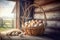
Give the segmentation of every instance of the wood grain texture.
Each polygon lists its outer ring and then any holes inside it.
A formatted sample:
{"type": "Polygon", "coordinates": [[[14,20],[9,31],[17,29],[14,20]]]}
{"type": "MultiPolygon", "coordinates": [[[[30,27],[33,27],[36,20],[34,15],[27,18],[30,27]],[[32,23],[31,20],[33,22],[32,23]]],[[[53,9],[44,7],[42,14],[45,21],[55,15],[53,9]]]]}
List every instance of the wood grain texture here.
{"type": "MultiPolygon", "coordinates": [[[[57,11],[59,11],[60,9],[60,3],[58,2],[54,2],[46,5],[41,6],[44,10],[46,12],[57,11]]],[[[40,10],[41,9],[37,8],[36,7],[35,12],[40,12],[40,10]]]]}
{"type": "MultiPolygon", "coordinates": [[[[54,2],[44,5],[41,6],[44,10],[46,14],[47,20],[47,26],[50,27],[48,26],[53,27],[60,27],[60,3],[58,2],[54,2]]],[[[33,11],[35,11],[34,18],[37,19],[44,20],[44,16],[42,11],[38,8],[37,8],[33,11]]]]}
{"type": "Polygon", "coordinates": [[[41,5],[43,5],[54,1],[56,0],[34,0],[34,3],[41,5]]]}

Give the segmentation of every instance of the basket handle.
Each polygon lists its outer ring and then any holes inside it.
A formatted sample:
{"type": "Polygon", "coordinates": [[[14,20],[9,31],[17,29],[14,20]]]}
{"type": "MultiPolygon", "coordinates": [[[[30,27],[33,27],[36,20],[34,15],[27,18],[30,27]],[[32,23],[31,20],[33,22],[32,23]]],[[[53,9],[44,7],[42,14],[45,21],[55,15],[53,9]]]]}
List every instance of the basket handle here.
{"type": "MultiPolygon", "coordinates": [[[[44,15],[44,22],[46,22],[44,23],[44,27],[46,27],[47,24],[46,15],[44,9],[40,6],[38,4],[32,4],[32,5],[28,6],[28,8],[24,11],[24,14],[23,17],[25,17],[28,18],[29,15],[26,14],[28,9],[29,10],[29,8],[31,8],[33,6],[39,7],[40,9],[42,9],[44,15]],[[26,17],[26,15],[28,16],[26,17]]],[[[24,24],[24,18],[22,22],[24,24]]]]}

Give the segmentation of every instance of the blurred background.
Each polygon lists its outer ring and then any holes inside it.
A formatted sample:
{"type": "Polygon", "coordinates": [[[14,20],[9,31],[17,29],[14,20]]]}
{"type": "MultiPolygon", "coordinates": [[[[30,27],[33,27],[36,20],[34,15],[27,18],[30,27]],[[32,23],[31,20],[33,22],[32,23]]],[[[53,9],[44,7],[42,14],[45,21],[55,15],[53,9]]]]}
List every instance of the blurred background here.
{"type": "MultiPolygon", "coordinates": [[[[38,4],[44,9],[47,19],[47,25],[45,29],[45,32],[43,36],[38,36],[41,37],[44,39],[44,37],[47,38],[49,38],[53,40],[60,40],[60,1],[58,0],[0,0],[0,31],[6,30],[9,29],[16,28],[20,29],[21,25],[20,21],[22,16],[23,16],[23,13],[24,11],[29,5],[34,4],[38,4]]],[[[42,12],[41,13],[39,8],[35,8],[35,9],[28,10],[32,13],[30,13],[29,18],[34,19],[39,19],[44,20],[44,16],[42,12]]]]}

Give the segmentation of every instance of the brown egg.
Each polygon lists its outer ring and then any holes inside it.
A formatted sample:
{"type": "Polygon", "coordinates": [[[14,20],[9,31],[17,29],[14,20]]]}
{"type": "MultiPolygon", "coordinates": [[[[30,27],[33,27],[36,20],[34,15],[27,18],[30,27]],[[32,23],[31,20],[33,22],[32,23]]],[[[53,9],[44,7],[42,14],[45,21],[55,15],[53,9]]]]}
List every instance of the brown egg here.
{"type": "Polygon", "coordinates": [[[31,27],[31,25],[28,25],[28,27],[31,27]]]}
{"type": "Polygon", "coordinates": [[[29,24],[32,26],[33,26],[33,23],[29,24]]]}

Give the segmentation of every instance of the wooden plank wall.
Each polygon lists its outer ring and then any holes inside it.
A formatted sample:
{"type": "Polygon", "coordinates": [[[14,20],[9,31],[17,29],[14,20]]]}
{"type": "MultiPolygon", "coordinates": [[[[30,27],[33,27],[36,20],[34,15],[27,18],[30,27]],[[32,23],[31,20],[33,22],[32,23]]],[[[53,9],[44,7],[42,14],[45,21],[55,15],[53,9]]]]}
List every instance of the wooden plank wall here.
{"type": "MultiPolygon", "coordinates": [[[[60,3],[58,2],[52,2],[52,3],[41,6],[44,10],[46,14],[47,19],[47,23],[48,25],[46,26],[58,26],[59,28],[60,24],[60,3]]],[[[41,9],[37,8],[36,7],[35,12],[34,18],[38,19],[40,19],[38,18],[43,19],[43,15],[42,12],[40,12],[40,10],[41,9]],[[40,16],[39,13],[41,13],[40,16]]]]}

